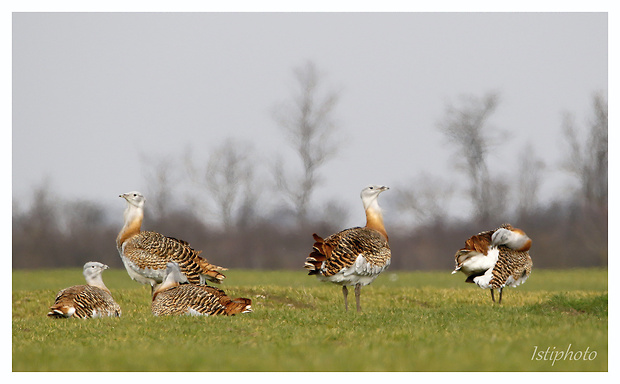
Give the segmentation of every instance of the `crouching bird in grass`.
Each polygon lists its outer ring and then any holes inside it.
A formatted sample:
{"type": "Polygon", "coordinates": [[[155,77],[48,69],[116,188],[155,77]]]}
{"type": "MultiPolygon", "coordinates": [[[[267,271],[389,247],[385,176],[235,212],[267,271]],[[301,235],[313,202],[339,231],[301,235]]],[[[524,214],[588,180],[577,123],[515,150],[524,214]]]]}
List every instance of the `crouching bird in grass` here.
{"type": "Polygon", "coordinates": [[[332,235],[324,239],[313,233],[314,242],[313,250],[307,258],[304,267],[309,270],[309,275],[316,275],[320,280],[342,285],[345,309],[348,310],[347,298],[348,294],[348,286],[355,286],[355,292],[357,312],[361,312],[360,299],[361,287],[369,284],[384,270],[391,264],[391,252],[388,242],[388,236],[384,226],[382,212],[378,202],[378,197],[380,193],[390,188],[383,186],[371,185],[361,190],[361,197],[366,215],[366,226],[347,229],[332,235]]]}
{"type": "Polygon", "coordinates": [[[521,229],[514,228],[509,224],[505,224],[494,230],[482,232],[469,238],[465,243],[465,247],[457,251],[455,255],[455,268],[453,274],[460,271],[467,275],[466,282],[473,283],[484,289],[490,289],[492,301],[495,302],[494,289],[499,291],[499,304],[502,299],[502,291],[505,286],[515,287],[525,282],[532,270],[532,260],[529,254],[532,241],[521,229]]]}
{"type": "Polygon", "coordinates": [[[110,292],[103,282],[101,274],[108,266],[98,262],[87,262],[83,268],[83,274],[86,280],[87,285],[77,285],[62,290],[57,294],[54,305],[51,306],[47,316],[54,318],[67,318],[71,317],[80,318],[107,317],[121,317],[121,308],[114,300],[110,292]]]}
{"type": "Polygon", "coordinates": [[[150,285],[153,291],[163,280],[166,270],[166,263],[175,262],[179,264],[181,271],[191,283],[204,284],[207,280],[218,283],[226,277],[220,272],[227,269],[209,263],[205,258],[199,256],[200,252],[195,250],[185,241],[163,235],[156,232],[142,231],[141,227],[144,215],[144,205],[146,200],[140,192],[135,191],[119,195],[128,202],[124,214],[124,224],[116,239],[116,243],[119,254],[129,275],[132,279],[141,283],[150,285]]]}
{"type": "Polygon", "coordinates": [[[214,315],[232,315],[252,312],[251,304],[251,300],[246,298],[241,298],[231,299],[223,290],[205,285],[197,285],[189,283],[187,278],[181,271],[178,263],[168,262],[166,269],[166,274],[164,280],[153,292],[151,308],[153,314],[157,316],[170,315],[201,315],[205,316],[214,315]]]}

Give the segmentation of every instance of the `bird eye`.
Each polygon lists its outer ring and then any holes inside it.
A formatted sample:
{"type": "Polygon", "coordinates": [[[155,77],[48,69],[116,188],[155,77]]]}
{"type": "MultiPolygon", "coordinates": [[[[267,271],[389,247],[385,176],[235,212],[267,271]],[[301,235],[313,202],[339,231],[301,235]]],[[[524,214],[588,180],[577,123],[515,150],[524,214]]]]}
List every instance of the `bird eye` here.
{"type": "Polygon", "coordinates": [[[371,189],[371,190],[375,188],[371,186],[369,189],[371,189]]]}
{"type": "Polygon", "coordinates": [[[134,193],[133,196],[136,197],[137,197],[137,194],[134,193]]]}

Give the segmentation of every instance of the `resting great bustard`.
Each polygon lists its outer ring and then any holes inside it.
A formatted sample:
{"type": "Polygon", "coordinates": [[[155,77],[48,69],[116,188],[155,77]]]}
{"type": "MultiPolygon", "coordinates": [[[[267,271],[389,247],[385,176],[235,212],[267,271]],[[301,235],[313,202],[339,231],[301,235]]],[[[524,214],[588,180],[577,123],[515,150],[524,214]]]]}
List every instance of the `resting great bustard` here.
{"type": "Polygon", "coordinates": [[[124,225],[116,239],[116,244],[121,258],[130,277],[143,284],[149,284],[153,288],[163,281],[166,271],[166,263],[170,261],[178,263],[182,272],[191,283],[203,283],[207,280],[218,283],[226,277],[218,271],[227,270],[221,267],[210,264],[207,260],[199,256],[200,252],[191,248],[188,242],[153,232],[140,230],[143,219],[145,199],[140,192],[129,192],[119,196],[127,200],[127,207],[124,212],[124,225]]]}
{"type": "Polygon", "coordinates": [[[360,295],[361,287],[369,284],[384,270],[391,264],[391,251],[389,247],[387,234],[384,226],[382,213],[378,201],[379,194],[390,188],[383,186],[370,185],[361,191],[361,197],[366,214],[367,223],[365,227],[358,227],[347,229],[332,235],[324,239],[313,233],[315,241],[312,252],[306,259],[305,268],[309,270],[309,275],[316,275],[320,280],[342,285],[345,306],[345,310],[348,310],[347,298],[348,294],[347,286],[355,286],[356,305],[357,311],[361,312],[360,301],[360,295]]]}
{"type": "Polygon", "coordinates": [[[494,290],[499,289],[499,304],[502,299],[502,291],[505,286],[515,287],[526,281],[532,270],[532,260],[529,254],[532,241],[521,229],[514,228],[509,224],[504,224],[495,230],[482,232],[468,239],[465,243],[465,247],[456,252],[455,257],[456,266],[453,274],[460,270],[467,275],[466,282],[474,283],[484,289],[490,289],[492,301],[495,303],[494,290]]]}
{"type": "Polygon", "coordinates": [[[98,262],[87,262],[83,268],[83,274],[86,280],[87,285],[77,285],[61,290],[56,296],[54,305],[50,306],[50,311],[47,316],[55,318],[67,318],[71,317],[82,318],[104,317],[106,316],[117,317],[121,317],[121,308],[114,300],[110,292],[103,282],[101,274],[108,266],[98,262]]]}
{"type": "Polygon", "coordinates": [[[157,316],[166,315],[229,315],[252,312],[251,305],[251,300],[246,298],[240,298],[232,299],[222,290],[205,285],[195,285],[187,282],[186,276],[182,274],[177,263],[168,263],[164,282],[157,287],[153,293],[151,308],[153,314],[157,316]]]}

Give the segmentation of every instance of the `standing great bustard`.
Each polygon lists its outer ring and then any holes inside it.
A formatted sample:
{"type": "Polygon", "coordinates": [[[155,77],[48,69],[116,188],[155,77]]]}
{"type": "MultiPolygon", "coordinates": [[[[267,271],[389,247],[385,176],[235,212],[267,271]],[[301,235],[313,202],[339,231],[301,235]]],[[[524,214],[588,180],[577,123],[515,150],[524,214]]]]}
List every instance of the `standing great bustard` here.
{"type": "Polygon", "coordinates": [[[460,270],[467,275],[466,282],[474,283],[484,289],[490,288],[492,301],[495,303],[494,290],[499,289],[499,303],[501,303],[502,291],[505,286],[515,287],[526,281],[532,270],[532,260],[529,254],[532,241],[521,229],[514,228],[509,224],[504,224],[495,230],[482,232],[469,238],[465,243],[465,247],[455,253],[455,268],[453,274],[460,270]]]}
{"type": "Polygon", "coordinates": [[[382,213],[378,201],[379,194],[390,188],[383,186],[370,185],[361,191],[361,197],[366,214],[367,223],[365,227],[358,227],[347,229],[332,235],[324,239],[313,233],[315,241],[312,252],[306,259],[305,268],[309,270],[309,275],[316,275],[320,280],[342,285],[345,306],[345,310],[348,310],[347,298],[348,294],[348,286],[355,286],[355,294],[357,311],[361,312],[360,301],[361,287],[369,284],[384,270],[391,264],[391,251],[389,247],[387,234],[384,226],[382,213]]]}
{"type": "Polygon", "coordinates": [[[144,196],[138,192],[129,192],[119,196],[127,200],[127,206],[124,212],[124,225],[117,237],[116,242],[117,248],[127,271],[131,278],[143,284],[149,284],[152,288],[163,281],[166,271],[166,264],[170,261],[178,263],[182,272],[191,283],[204,283],[208,280],[218,283],[226,277],[218,271],[227,270],[221,267],[210,264],[207,260],[199,256],[200,251],[193,250],[187,242],[170,237],[154,232],[140,230],[144,214],[143,210],[145,201],[144,196]]]}
{"type": "Polygon", "coordinates": [[[98,262],[87,262],[83,268],[83,272],[87,285],[77,285],[61,290],[56,296],[54,305],[50,306],[50,311],[47,316],[55,318],[67,318],[71,317],[82,318],[105,317],[105,316],[116,317],[121,317],[121,308],[114,300],[110,292],[103,282],[101,274],[108,266],[98,262]]]}
{"type": "Polygon", "coordinates": [[[167,263],[166,276],[163,282],[153,292],[151,308],[153,314],[157,316],[168,315],[225,315],[231,316],[236,314],[252,312],[250,299],[244,298],[231,299],[223,290],[205,285],[195,285],[188,282],[186,276],[182,274],[177,263],[167,263]]]}

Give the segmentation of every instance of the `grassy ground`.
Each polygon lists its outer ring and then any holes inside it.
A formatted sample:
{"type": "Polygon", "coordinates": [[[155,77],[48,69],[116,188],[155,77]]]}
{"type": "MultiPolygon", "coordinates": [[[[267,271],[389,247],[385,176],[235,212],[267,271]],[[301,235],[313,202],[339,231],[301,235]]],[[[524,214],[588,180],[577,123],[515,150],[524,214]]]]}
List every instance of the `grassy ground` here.
{"type": "MultiPolygon", "coordinates": [[[[104,280],[123,309],[123,316],[117,319],[55,320],[44,316],[59,289],[83,282],[81,270],[13,271],[12,345],[12,371],[576,371],[608,371],[608,338],[607,269],[553,271],[536,269],[526,284],[515,289],[506,288],[502,305],[492,305],[488,291],[464,283],[464,274],[452,275],[448,272],[386,272],[371,285],[362,289],[362,313],[344,312],[341,287],[320,282],[301,271],[229,271],[222,287],[233,297],[241,296],[253,299],[254,313],[230,317],[191,317],[157,318],[150,314],[150,289],[130,280],[125,271],[117,269],[104,272],[104,280]],[[573,353],[568,359],[553,361],[570,348],[573,353]]],[[[354,295],[351,289],[350,302],[354,305],[354,295]]]]}

